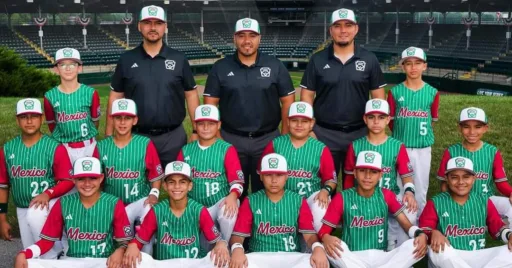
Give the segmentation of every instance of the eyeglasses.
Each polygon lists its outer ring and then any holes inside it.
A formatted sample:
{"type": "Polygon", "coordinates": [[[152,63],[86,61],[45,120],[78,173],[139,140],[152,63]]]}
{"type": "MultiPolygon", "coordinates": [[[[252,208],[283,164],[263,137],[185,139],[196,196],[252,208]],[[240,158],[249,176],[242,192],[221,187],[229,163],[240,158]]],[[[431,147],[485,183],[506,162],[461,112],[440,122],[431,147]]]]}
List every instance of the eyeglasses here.
{"type": "Polygon", "coordinates": [[[70,64],[59,63],[58,66],[61,69],[67,69],[69,66],[69,69],[75,69],[78,65],[78,63],[68,63],[70,64]]]}

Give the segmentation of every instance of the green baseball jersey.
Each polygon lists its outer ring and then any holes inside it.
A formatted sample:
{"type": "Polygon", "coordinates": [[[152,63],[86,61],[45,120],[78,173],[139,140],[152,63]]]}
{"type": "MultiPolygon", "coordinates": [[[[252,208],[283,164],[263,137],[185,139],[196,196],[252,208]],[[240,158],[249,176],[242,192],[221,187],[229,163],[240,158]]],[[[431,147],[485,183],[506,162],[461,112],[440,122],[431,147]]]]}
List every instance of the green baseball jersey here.
{"type": "Polygon", "coordinates": [[[94,137],[99,133],[93,121],[98,121],[101,113],[98,93],[91,87],[81,84],[79,88],[72,93],[64,93],[56,86],[44,94],[44,111],[47,122],[52,133],[53,138],[62,143],[82,141],[90,139],[94,137]]]}
{"type": "Polygon", "coordinates": [[[45,191],[52,188],[56,185],[56,180],[70,177],[71,165],[67,152],[64,147],[48,136],[43,135],[37,143],[30,147],[26,147],[22,140],[21,136],[16,137],[5,144],[0,156],[0,187],[5,188],[10,184],[14,203],[18,208],[27,208],[33,198],[45,191]]]}
{"type": "Polygon", "coordinates": [[[163,173],[156,149],[150,139],[146,137],[138,135],[133,135],[131,140],[124,148],[120,148],[115,144],[113,136],[97,142],[97,151],[94,155],[101,161],[105,176],[104,191],[120,198],[125,204],[129,204],[142,198],[147,197],[151,189],[150,183],[158,180],[163,177],[163,173]]]}
{"type": "Polygon", "coordinates": [[[312,215],[308,205],[304,198],[300,195],[287,189],[279,202],[275,203],[268,198],[264,189],[253,194],[249,195],[240,208],[238,217],[233,231],[233,235],[247,237],[251,236],[249,243],[249,252],[277,252],[281,251],[290,252],[300,252],[300,245],[298,237],[299,232],[306,234],[314,234],[313,221],[312,215]]]}
{"type": "Polygon", "coordinates": [[[207,207],[211,207],[229,194],[231,185],[235,183],[243,183],[244,179],[236,151],[232,145],[218,138],[216,142],[207,148],[201,148],[197,140],[184,146],[179,154],[177,159],[185,162],[189,164],[191,168],[192,178],[194,185],[192,189],[189,193],[189,197],[197,201],[207,207]]]}
{"type": "Polygon", "coordinates": [[[264,155],[275,152],[285,157],[288,161],[288,178],[285,187],[285,189],[295,192],[304,197],[308,197],[312,194],[320,190],[323,185],[327,182],[331,182],[336,183],[336,173],[330,152],[324,143],[316,139],[309,137],[306,143],[299,148],[295,148],[291,140],[290,134],[286,134],[278,137],[271,141],[262,154],[264,155]]]}
{"type": "Polygon", "coordinates": [[[89,208],[85,208],[80,199],[79,192],[61,197],[54,206],[51,211],[40,235],[42,239],[53,241],[58,241],[61,237],[63,228],[67,236],[69,248],[65,256],[77,258],[108,258],[116,249],[114,241],[123,242],[130,240],[132,236],[132,232],[124,206],[120,200],[116,197],[106,193],[101,193],[100,197],[93,206],[89,208]]]}
{"type": "Polygon", "coordinates": [[[476,173],[476,180],[471,191],[472,193],[481,194],[487,197],[494,196],[496,192],[495,182],[500,182],[507,181],[507,179],[503,164],[503,160],[499,151],[496,147],[483,141],[482,147],[476,151],[472,152],[467,150],[461,143],[453,144],[446,150],[442,158],[439,170],[438,171],[438,178],[445,181],[445,173],[448,160],[453,157],[464,157],[473,161],[473,169],[476,173]]]}
{"type": "Polygon", "coordinates": [[[390,126],[393,137],[403,142],[407,148],[423,148],[431,146],[434,142],[434,134],[432,126],[432,121],[436,121],[438,118],[439,94],[437,90],[425,82],[423,88],[416,91],[409,89],[402,83],[392,88],[388,93],[388,102],[390,106],[390,114],[393,120],[390,126]]]}
{"type": "MultiPolygon", "coordinates": [[[[350,188],[335,195],[330,204],[322,221],[323,223],[332,228],[336,228],[339,222],[342,226],[342,231],[341,238],[348,246],[351,251],[360,251],[372,249],[381,250],[386,250],[388,242],[387,238],[388,226],[388,214],[396,216],[403,212],[404,207],[397,199],[394,193],[386,189],[380,188],[376,188],[374,194],[367,198],[358,194],[356,188],[350,188]]],[[[320,233],[321,238],[325,233],[320,233]]]]}

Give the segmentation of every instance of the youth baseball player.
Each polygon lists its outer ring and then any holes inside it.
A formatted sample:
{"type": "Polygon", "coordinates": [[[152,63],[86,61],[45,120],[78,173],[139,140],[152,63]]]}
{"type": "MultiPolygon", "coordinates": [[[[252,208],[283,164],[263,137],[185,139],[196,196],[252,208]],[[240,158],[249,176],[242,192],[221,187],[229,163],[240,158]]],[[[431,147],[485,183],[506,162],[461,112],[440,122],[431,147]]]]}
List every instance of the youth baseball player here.
{"type": "Polygon", "coordinates": [[[65,256],[60,259],[74,260],[74,265],[68,267],[82,267],[92,259],[99,258],[107,258],[106,265],[110,268],[115,268],[122,264],[122,260],[125,250],[126,242],[132,238],[132,231],[122,201],[118,198],[101,191],[101,184],[104,178],[101,169],[99,160],[92,157],[83,157],[76,160],[73,169],[73,177],[78,192],[60,198],[55,204],[50,213],[42,231],[40,240],[22,251],[16,256],[15,268],[26,268],[32,263],[47,267],[53,267],[61,260],[36,260],[27,262],[27,259],[36,258],[45,253],[51,248],[55,242],[60,240],[64,230],[68,239],[69,247],[65,256]]]}
{"type": "Polygon", "coordinates": [[[264,189],[250,195],[242,203],[234,230],[230,241],[232,256],[229,268],[258,267],[305,267],[328,268],[328,263],[323,246],[319,242],[313,226],[313,218],[306,200],[301,195],[289,190],[284,190],[288,175],[287,160],[281,155],[272,153],[262,157],[260,175],[264,189]],[[312,249],[312,254],[300,253],[302,249],[299,243],[299,233],[303,236],[308,248],[312,249]],[[246,237],[250,237],[249,246],[249,254],[245,254],[243,244],[246,237]]]}
{"type": "Polygon", "coordinates": [[[71,48],[64,48],[56,51],[54,71],[60,76],[60,84],[46,92],[44,96],[44,113],[51,133],[53,138],[64,145],[68,151],[72,163],[78,158],[86,156],[92,156],[96,144],[95,137],[98,133],[98,126],[101,113],[100,108],[100,99],[96,90],[78,82],[78,73],[82,71],[82,63],[79,52],[75,49],[71,48]]]}
{"type": "MultiPolygon", "coordinates": [[[[354,187],[354,173],[357,155],[362,151],[374,151],[379,153],[382,157],[382,176],[379,182],[379,187],[387,189],[393,192],[398,197],[399,201],[404,203],[407,208],[404,212],[411,223],[415,226],[417,217],[417,203],[415,199],[415,186],[413,180],[413,171],[404,144],[398,140],[388,136],[385,131],[390,120],[389,113],[389,105],[386,100],[375,99],[370,100],[366,103],[364,119],[368,129],[368,135],[356,140],[350,144],[347,153],[344,166],[345,170],[344,189],[348,189],[354,187]]],[[[394,217],[389,217],[388,228],[388,250],[392,250],[410,238],[404,231],[394,217]]]]}
{"type": "Polygon", "coordinates": [[[447,190],[445,179],[446,166],[449,159],[456,156],[460,156],[468,158],[473,161],[476,179],[471,193],[490,198],[500,215],[507,216],[512,227],[512,188],[508,182],[503,163],[503,159],[499,150],[495,146],[481,140],[488,129],[488,119],[483,109],[474,107],[470,107],[462,110],[459,117],[459,130],[463,137],[463,141],[452,145],[444,152],[438,172],[437,177],[441,180],[443,192],[447,190]],[[495,196],[497,189],[504,197],[495,196]]]}
{"type": "MultiPolygon", "coordinates": [[[[43,120],[40,100],[28,98],[17,101],[16,114],[16,121],[21,131],[20,135],[6,143],[0,153],[0,233],[3,239],[11,240],[10,232],[11,228],[6,217],[10,187],[14,203],[17,208],[17,215],[23,247],[28,247],[38,240],[49,210],[55,203],[57,198],[67,193],[74,188],[73,182],[69,180],[72,169],[68,154],[65,148],[53,139],[41,133],[40,128],[43,120]]],[[[56,258],[62,248],[57,244],[56,247],[40,258],[56,258]]]]}
{"type": "Polygon", "coordinates": [[[389,125],[392,132],[392,136],[404,143],[414,171],[415,194],[418,205],[418,215],[420,215],[423,208],[425,206],[428,187],[431,161],[431,147],[434,142],[434,135],[433,128],[434,122],[438,120],[439,96],[439,92],[434,88],[422,80],[422,73],[427,69],[427,60],[425,52],[422,49],[414,47],[410,47],[402,52],[402,56],[399,62],[406,75],[406,80],[402,83],[395,86],[388,93],[387,100],[390,106],[390,111],[391,121],[389,125]]]}
{"type": "MultiPolygon", "coordinates": [[[[221,139],[217,136],[221,126],[218,107],[211,105],[200,105],[195,109],[194,129],[196,129],[199,139],[184,146],[179,153],[177,159],[190,165],[192,174],[191,178],[194,186],[189,193],[189,197],[205,206],[216,224],[219,228],[223,239],[227,241],[230,239],[238,212],[239,203],[238,199],[243,192],[244,178],[237,152],[233,145],[221,139]]],[[[205,246],[204,239],[202,245],[205,246]]]]}
{"type": "Polygon", "coordinates": [[[315,121],[313,117],[313,108],[309,103],[303,102],[295,102],[291,104],[288,115],[288,121],[289,133],[276,138],[269,143],[265,148],[262,155],[266,155],[274,152],[283,155],[288,161],[288,178],[285,185],[285,189],[298,193],[301,196],[306,198],[313,216],[315,230],[318,231],[322,225],[321,221],[325,213],[330,200],[330,195],[336,190],[337,178],[333,159],[330,151],[325,144],[320,141],[309,136],[313,128],[315,121]]]}
{"type": "Polygon", "coordinates": [[[410,267],[424,257],[427,251],[427,237],[420,228],[411,224],[403,212],[405,208],[397,199],[396,195],[392,191],[377,186],[382,176],[382,156],[376,151],[362,151],[358,154],[354,174],[357,181],[357,186],[336,194],[331,202],[323,220],[324,224],[318,234],[324,245],[330,261],[334,267],[353,268],[403,268],[410,267]],[[388,245],[387,235],[389,214],[393,215],[403,229],[407,231],[411,239],[391,251],[386,252],[388,245]],[[339,222],[342,226],[341,239],[330,234],[333,229],[337,227],[339,222]]]}
{"type": "Polygon", "coordinates": [[[428,201],[420,219],[420,225],[430,237],[429,259],[432,266],[438,268],[487,268],[512,267],[512,231],[508,229],[498,213],[492,201],[485,196],[471,193],[477,179],[473,163],[470,159],[458,156],[448,160],[445,172],[445,179],[448,191],[438,194],[428,201]],[[495,239],[504,241],[508,245],[485,249],[487,231],[495,239]]]}
{"type": "Polygon", "coordinates": [[[213,264],[218,267],[224,267],[229,261],[229,251],[227,247],[227,241],[222,240],[220,234],[213,221],[206,207],[195,201],[187,196],[194,186],[191,177],[191,168],[186,162],[176,161],[170,163],[166,166],[163,186],[169,195],[169,198],[152,207],[134,238],[129,244],[123,262],[126,267],[136,267],[140,263],[142,267],[155,267],[150,265],[151,261],[141,255],[140,250],[144,244],[148,243],[151,238],[156,234],[155,250],[153,256],[159,266],[174,267],[209,267],[213,264]],[[200,248],[200,233],[203,233],[210,243],[216,245],[206,258],[207,252],[200,248]]]}

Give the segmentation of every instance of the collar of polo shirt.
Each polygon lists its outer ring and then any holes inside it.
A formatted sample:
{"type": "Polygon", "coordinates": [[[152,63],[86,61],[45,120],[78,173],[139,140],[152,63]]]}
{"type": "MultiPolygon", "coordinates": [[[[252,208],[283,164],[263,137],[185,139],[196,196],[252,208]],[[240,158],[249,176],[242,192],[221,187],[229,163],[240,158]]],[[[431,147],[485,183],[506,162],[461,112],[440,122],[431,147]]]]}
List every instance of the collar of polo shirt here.
{"type": "MultiPolygon", "coordinates": [[[[361,49],[355,42],[354,47],[354,57],[360,58],[360,53],[361,49]]],[[[334,54],[334,51],[333,44],[332,44],[328,46],[328,54],[331,59],[336,58],[334,54]]]]}
{"type": "MultiPolygon", "coordinates": [[[[247,67],[250,67],[261,66],[260,63],[260,59],[261,51],[258,49],[256,53],[256,59],[254,64],[250,66],[247,67]]],[[[234,56],[233,56],[235,61],[240,65],[242,66],[246,66],[240,60],[238,56],[238,54],[235,50],[234,56]]]]}
{"type": "MultiPolygon", "coordinates": [[[[162,41],[163,43],[163,44],[159,52],[155,57],[159,57],[166,58],[167,53],[168,51],[168,47],[166,43],[162,41]]],[[[143,46],[143,42],[141,42],[139,46],[141,52],[144,56],[151,57],[145,50],[143,46]]]]}

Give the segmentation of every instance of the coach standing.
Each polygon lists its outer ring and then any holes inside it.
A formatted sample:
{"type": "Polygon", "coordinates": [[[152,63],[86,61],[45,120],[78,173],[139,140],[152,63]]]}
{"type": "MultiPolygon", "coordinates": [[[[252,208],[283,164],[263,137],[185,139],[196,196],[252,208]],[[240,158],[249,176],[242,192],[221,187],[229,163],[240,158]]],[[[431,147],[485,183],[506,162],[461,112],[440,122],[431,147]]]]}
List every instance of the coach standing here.
{"type": "MultiPolygon", "coordinates": [[[[138,124],[133,128],[133,132],[150,137],[156,148],[163,166],[170,162],[175,160],[181,147],[186,144],[186,135],[182,123],[186,115],[185,106],[185,99],[191,120],[193,120],[195,110],[199,103],[199,99],[193,75],[189,64],[184,54],[167,46],[162,40],[167,26],[166,19],[166,14],[162,8],[157,6],[147,6],[142,9],[138,29],[143,37],[143,43],[135,48],[123,54],[119,59],[111,85],[112,90],[109,97],[108,108],[108,115],[114,100],[122,98],[134,99],[138,109],[138,124]]],[[[112,135],[113,129],[113,123],[111,118],[107,117],[106,135],[112,135]]]]}
{"type": "MultiPolygon", "coordinates": [[[[288,110],[295,97],[295,92],[291,78],[285,66],[277,58],[262,53],[258,51],[261,38],[259,24],[255,19],[245,18],[237,21],[235,28],[234,39],[236,50],[234,54],[216,62],[213,66],[208,76],[204,94],[204,104],[218,105],[221,117],[221,136],[228,142],[236,147],[246,179],[250,174],[251,188],[253,193],[264,188],[256,170],[257,166],[264,148],[271,140],[279,135],[278,126],[282,120],[282,133],[288,133],[287,116],[288,110]]],[[[244,190],[243,196],[247,195],[247,186],[244,190]]]]}
{"type": "Polygon", "coordinates": [[[327,48],[313,55],[309,62],[301,82],[301,100],[312,104],[314,108],[316,121],[312,134],[329,147],[335,162],[336,171],[340,171],[343,166],[348,145],[354,140],[364,136],[367,132],[363,118],[366,103],[370,94],[372,98],[385,99],[385,83],[383,74],[376,56],[365,49],[355,45],[354,39],[359,29],[354,12],[348,9],[340,9],[333,12],[331,18],[330,34],[333,40],[332,44],[327,48]]]}

